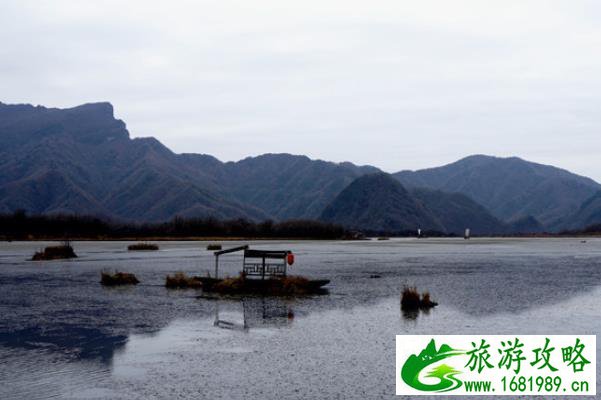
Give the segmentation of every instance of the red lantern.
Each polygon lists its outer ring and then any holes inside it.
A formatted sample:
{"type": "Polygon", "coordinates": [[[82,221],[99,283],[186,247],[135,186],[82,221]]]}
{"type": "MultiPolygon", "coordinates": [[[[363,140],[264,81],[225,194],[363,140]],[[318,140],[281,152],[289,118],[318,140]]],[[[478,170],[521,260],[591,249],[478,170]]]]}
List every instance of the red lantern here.
{"type": "Polygon", "coordinates": [[[294,263],[294,254],[290,252],[291,253],[288,253],[286,260],[287,260],[287,264],[289,265],[293,265],[294,263]]]}

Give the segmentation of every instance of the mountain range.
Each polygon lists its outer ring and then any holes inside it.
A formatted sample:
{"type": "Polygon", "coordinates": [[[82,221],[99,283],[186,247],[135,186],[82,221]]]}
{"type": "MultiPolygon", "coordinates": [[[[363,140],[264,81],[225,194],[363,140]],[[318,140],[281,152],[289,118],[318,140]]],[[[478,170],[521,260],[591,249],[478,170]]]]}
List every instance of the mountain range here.
{"type": "Polygon", "coordinates": [[[424,188],[408,190],[391,175],[383,173],[366,174],[357,179],[341,192],[322,213],[321,219],[327,222],[339,223],[351,228],[368,230],[372,232],[392,232],[399,233],[416,232],[418,228],[426,232],[438,232],[450,234],[462,234],[468,226],[480,234],[493,234],[508,233],[512,231],[511,227],[494,217],[482,206],[461,193],[448,193],[424,188]]]}
{"type": "Polygon", "coordinates": [[[153,138],[131,138],[124,122],[115,118],[110,103],[94,103],[66,109],[27,105],[9,105],[0,103],[0,212],[9,213],[21,209],[33,214],[69,213],[94,215],[118,220],[157,222],[178,216],[187,217],[244,218],[252,220],[321,219],[357,228],[378,231],[401,231],[419,228],[459,234],[468,226],[476,233],[534,232],[544,230],[574,229],[601,222],[601,186],[592,180],[560,169],[513,158],[471,156],[447,166],[417,171],[402,171],[391,175],[384,173],[376,167],[314,160],[305,156],[286,154],[267,154],[234,162],[223,162],[206,154],[176,154],[153,138]]]}
{"type": "Polygon", "coordinates": [[[579,176],[562,169],[526,161],[516,157],[501,158],[479,155],[474,155],[445,166],[417,171],[402,171],[393,175],[407,187],[421,187],[450,192],[458,192],[466,195],[485,207],[497,218],[508,221],[521,219],[530,216],[534,217],[544,226],[557,229],[566,223],[566,217],[577,211],[581,205],[601,189],[598,183],[589,178],[579,176]]]}

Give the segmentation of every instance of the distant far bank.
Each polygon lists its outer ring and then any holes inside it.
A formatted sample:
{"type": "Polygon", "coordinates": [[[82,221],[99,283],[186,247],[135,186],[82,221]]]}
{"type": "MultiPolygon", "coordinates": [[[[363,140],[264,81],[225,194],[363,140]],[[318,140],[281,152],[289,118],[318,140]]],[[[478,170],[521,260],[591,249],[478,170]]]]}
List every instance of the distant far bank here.
{"type": "Polygon", "coordinates": [[[243,219],[221,220],[212,218],[194,219],[175,218],[170,221],[158,223],[127,223],[103,220],[98,217],[70,215],[38,215],[30,216],[21,211],[11,214],[0,214],[0,239],[7,241],[14,240],[209,240],[226,239],[230,240],[245,239],[344,239],[353,234],[340,225],[310,220],[293,220],[278,222],[268,221],[254,222],[243,219]]]}
{"type": "MultiPolygon", "coordinates": [[[[0,241],[42,241],[67,240],[90,241],[215,241],[268,240],[359,240],[373,238],[385,239],[396,237],[416,237],[416,231],[388,232],[360,231],[348,229],[341,225],[311,220],[293,220],[277,222],[272,221],[254,222],[243,219],[227,220],[220,220],[212,218],[196,219],[175,218],[170,221],[159,223],[126,223],[103,220],[97,217],[69,215],[38,215],[30,216],[22,212],[18,212],[11,214],[0,214],[0,241]]],[[[601,237],[601,225],[595,225],[582,230],[574,230],[557,233],[536,233],[516,235],[480,235],[476,232],[471,233],[473,238],[508,238],[601,237]]],[[[422,231],[423,238],[455,238],[460,236],[434,231],[422,231]]]]}
{"type": "MultiPolygon", "coordinates": [[[[209,243],[218,242],[264,241],[309,241],[332,240],[348,240],[343,238],[322,238],[300,237],[225,237],[215,236],[211,237],[205,236],[175,237],[136,236],[134,237],[69,237],[68,242],[205,242],[209,243]]],[[[0,236],[0,242],[42,242],[65,241],[64,237],[55,236],[51,237],[43,237],[21,238],[15,239],[10,237],[0,236]]]]}
{"type": "MultiPolygon", "coordinates": [[[[69,237],[68,242],[205,242],[208,244],[218,242],[243,242],[304,241],[353,241],[357,242],[368,241],[376,241],[381,242],[378,237],[352,238],[323,238],[301,237],[222,237],[218,236],[210,237],[206,236],[172,237],[137,236],[135,237],[99,237],[95,238],[87,237],[69,237]]],[[[434,240],[439,239],[441,240],[454,239],[467,242],[490,239],[494,240],[511,239],[576,239],[580,240],[601,238],[601,232],[596,233],[584,234],[562,234],[534,235],[474,236],[467,240],[460,236],[436,236],[420,238],[413,236],[391,236],[386,239],[408,239],[413,238],[417,240],[426,242],[430,239],[434,240]]],[[[0,236],[0,242],[62,242],[66,238],[57,236],[49,237],[16,238],[0,236]]]]}

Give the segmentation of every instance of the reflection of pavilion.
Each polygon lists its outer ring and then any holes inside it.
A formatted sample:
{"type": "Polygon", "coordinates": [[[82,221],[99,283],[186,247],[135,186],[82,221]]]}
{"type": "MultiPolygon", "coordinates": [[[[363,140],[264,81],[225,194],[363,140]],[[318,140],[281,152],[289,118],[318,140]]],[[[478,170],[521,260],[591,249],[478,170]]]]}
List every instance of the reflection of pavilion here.
{"type": "Polygon", "coordinates": [[[239,311],[232,312],[222,312],[225,310],[221,309],[218,301],[216,304],[214,326],[225,329],[242,330],[246,331],[251,328],[264,327],[280,327],[289,325],[292,322],[294,315],[290,307],[280,299],[276,298],[252,297],[242,299],[242,319],[236,318],[237,313],[239,316],[239,311]]]}

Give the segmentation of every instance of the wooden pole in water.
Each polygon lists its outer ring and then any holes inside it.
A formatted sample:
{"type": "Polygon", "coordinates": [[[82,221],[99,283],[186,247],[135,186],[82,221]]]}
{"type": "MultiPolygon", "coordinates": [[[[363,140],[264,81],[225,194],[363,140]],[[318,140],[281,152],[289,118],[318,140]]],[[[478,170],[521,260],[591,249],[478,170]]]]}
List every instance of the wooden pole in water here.
{"type": "Polygon", "coordinates": [[[218,259],[219,255],[226,254],[243,250],[247,250],[248,249],[248,245],[243,245],[245,246],[240,246],[228,249],[222,250],[221,250],[214,252],[215,257],[215,279],[218,279],[218,259]]]}

